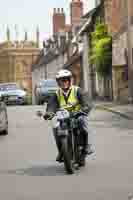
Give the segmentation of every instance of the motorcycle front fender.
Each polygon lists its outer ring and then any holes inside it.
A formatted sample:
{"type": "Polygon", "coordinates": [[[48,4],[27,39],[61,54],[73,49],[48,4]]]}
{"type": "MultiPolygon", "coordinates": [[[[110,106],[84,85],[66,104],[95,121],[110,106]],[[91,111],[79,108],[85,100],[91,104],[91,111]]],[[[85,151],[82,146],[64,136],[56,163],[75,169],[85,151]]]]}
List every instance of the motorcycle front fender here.
{"type": "Polygon", "coordinates": [[[62,137],[62,136],[67,137],[69,134],[68,130],[66,130],[58,129],[57,132],[57,136],[62,137]]]}

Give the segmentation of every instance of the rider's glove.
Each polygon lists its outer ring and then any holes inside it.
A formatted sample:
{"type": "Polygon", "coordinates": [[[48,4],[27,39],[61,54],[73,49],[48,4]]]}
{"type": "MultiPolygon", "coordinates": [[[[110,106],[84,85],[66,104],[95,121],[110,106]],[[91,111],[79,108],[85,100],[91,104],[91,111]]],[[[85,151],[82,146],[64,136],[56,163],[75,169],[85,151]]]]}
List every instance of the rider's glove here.
{"type": "Polygon", "coordinates": [[[89,112],[89,110],[87,106],[86,107],[82,107],[81,109],[83,113],[84,112],[86,114],[90,113],[89,112]]]}
{"type": "Polygon", "coordinates": [[[53,117],[53,113],[48,112],[47,111],[43,117],[45,120],[51,120],[53,117]]]}

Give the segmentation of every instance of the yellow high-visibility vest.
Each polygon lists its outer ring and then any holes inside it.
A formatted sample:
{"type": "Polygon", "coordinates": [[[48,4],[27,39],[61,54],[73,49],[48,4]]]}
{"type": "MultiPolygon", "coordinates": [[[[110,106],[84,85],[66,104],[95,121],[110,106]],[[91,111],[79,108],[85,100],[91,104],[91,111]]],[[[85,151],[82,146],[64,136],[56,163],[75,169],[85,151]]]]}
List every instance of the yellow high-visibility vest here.
{"type": "Polygon", "coordinates": [[[78,87],[76,86],[72,86],[70,92],[69,96],[66,102],[65,98],[63,94],[63,91],[60,89],[57,90],[56,94],[58,98],[60,108],[65,108],[69,111],[73,112],[75,111],[79,111],[81,108],[81,106],[77,97],[77,93],[78,87]],[[67,106],[71,105],[69,104],[76,105],[72,108],[67,108],[67,106]]]}

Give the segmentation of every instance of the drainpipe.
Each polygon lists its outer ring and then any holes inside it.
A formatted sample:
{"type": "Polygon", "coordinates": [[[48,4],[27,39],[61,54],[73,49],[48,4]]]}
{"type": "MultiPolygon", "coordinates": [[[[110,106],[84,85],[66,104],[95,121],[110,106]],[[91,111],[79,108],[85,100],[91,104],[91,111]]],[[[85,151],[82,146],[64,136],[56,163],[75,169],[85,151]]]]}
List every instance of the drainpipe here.
{"type": "Polygon", "coordinates": [[[130,0],[127,0],[127,22],[128,20],[127,27],[127,41],[128,57],[128,82],[129,98],[129,102],[132,103],[133,103],[133,67],[132,52],[131,33],[131,22],[130,7],[130,0]]]}

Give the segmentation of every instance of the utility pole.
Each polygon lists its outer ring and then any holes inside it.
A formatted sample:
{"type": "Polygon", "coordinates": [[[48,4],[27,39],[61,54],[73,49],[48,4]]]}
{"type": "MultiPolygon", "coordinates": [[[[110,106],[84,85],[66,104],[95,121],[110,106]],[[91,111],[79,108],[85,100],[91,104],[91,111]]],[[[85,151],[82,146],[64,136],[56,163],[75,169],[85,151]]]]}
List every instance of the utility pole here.
{"type": "Polygon", "coordinates": [[[133,1],[131,0],[127,0],[127,10],[126,8],[127,12],[127,41],[128,57],[128,84],[129,98],[129,102],[132,103],[133,103],[133,55],[132,53],[133,51],[132,52],[133,47],[132,49],[131,30],[131,25],[132,27],[131,20],[131,10],[129,9],[132,9],[130,3],[130,1],[133,1]]]}

